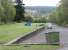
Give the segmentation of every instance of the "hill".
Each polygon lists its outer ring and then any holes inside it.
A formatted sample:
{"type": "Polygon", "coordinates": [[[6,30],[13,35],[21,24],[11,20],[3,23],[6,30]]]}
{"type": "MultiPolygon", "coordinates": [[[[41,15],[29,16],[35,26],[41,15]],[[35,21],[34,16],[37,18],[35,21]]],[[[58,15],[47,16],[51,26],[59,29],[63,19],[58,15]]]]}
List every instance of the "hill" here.
{"type": "Polygon", "coordinates": [[[55,8],[54,6],[26,6],[25,9],[26,10],[32,11],[33,15],[46,15],[52,12],[55,8]]]}

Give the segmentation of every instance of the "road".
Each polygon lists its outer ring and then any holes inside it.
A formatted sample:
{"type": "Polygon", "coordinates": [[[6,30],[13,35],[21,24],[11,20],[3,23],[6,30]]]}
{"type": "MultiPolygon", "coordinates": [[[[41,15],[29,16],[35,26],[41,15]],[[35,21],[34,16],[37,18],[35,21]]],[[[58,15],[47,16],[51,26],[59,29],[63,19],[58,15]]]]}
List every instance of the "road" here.
{"type": "Polygon", "coordinates": [[[68,28],[66,27],[55,26],[55,29],[53,29],[60,32],[59,38],[60,36],[60,45],[63,45],[64,47],[68,47],[68,28]]]}
{"type": "Polygon", "coordinates": [[[58,50],[68,50],[68,28],[67,27],[63,27],[57,26],[56,25],[55,30],[60,32],[60,37],[59,35],[60,39],[60,42],[61,48],[57,49],[58,50]]]}

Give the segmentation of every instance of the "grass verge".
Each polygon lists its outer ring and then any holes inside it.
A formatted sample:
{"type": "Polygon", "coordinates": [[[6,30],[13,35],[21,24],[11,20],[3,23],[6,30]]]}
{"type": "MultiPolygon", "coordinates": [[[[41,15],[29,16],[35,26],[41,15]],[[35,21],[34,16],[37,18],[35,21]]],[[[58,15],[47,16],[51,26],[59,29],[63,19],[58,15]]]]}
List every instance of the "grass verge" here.
{"type": "Polygon", "coordinates": [[[0,46],[0,50],[55,50],[59,47],[58,46],[52,45],[28,45],[28,47],[24,47],[27,45],[21,45],[19,46],[0,46]]]}
{"type": "Polygon", "coordinates": [[[36,25],[40,25],[36,23],[31,24],[33,25],[31,26],[25,26],[25,23],[15,23],[13,24],[8,24],[0,25],[0,43],[2,44],[12,40],[15,38],[20,36],[23,35],[23,36],[28,33],[33,31],[34,30],[35,30],[39,27],[36,25]]]}

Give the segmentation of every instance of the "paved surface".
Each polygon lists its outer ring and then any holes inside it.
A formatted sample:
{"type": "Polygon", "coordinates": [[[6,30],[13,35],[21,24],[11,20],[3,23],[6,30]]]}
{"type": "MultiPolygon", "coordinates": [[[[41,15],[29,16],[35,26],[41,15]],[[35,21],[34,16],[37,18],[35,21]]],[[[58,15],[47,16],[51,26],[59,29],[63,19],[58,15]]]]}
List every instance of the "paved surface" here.
{"type": "Polygon", "coordinates": [[[60,48],[56,50],[68,50],[68,47],[63,47],[65,48],[60,48]]]}
{"type": "Polygon", "coordinates": [[[68,50],[68,28],[64,27],[58,27],[57,25],[56,30],[58,30],[60,33],[60,44],[62,48],[56,49],[59,50],[68,50]]]}
{"type": "Polygon", "coordinates": [[[46,41],[45,32],[44,33],[45,29],[42,30],[38,31],[28,34],[28,36],[26,36],[23,38],[22,38],[16,42],[14,43],[19,44],[44,44],[48,41],[46,41]]]}
{"type": "Polygon", "coordinates": [[[68,28],[61,28],[60,33],[60,45],[65,46],[63,47],[68,47],[68,28]]]}

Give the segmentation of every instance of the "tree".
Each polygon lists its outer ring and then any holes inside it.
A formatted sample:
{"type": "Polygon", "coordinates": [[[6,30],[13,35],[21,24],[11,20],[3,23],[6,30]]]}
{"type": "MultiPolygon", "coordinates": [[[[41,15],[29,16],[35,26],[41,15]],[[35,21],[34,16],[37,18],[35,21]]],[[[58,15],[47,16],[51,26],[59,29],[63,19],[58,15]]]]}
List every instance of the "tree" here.
{"type": "Polygon", "coordinates": [[[62,11],[62,14],[64,18],[64,23],[68,24],[68,0],[61,0],[60,4],[61,2],[61,7],[60,7],[62,11]]]}
{"type": "Polygon", "coordinates": [[[56,15],[56,11],[52,12],[48,17],[48,21],[50,22],[57,23],[56,15]]]}
{"type": "Polygon", "coordinates": [[[25,17],[24,16],[25,11],[23,10],[25,9],[23,5],[25,5],[21,3],[23,2],[20,0],[16,0],[16,4],[18,5],[15,5],[16,11],[15,21],[20,22],[22,19],[23,21],[25,17]]]}
{"type": "Polygon", "coordinates": [[[4,9],[1,4],[0,2],[0,23],[2,23],[1,19],[3,18],[4,13],[4,9]]]}
{"type": "Polygon", "coordinates": [[[1,21],[5,23],[13,21],[15,14],[15,9],[13,5],[12,0],[1,0],[1,5],[3,9],[3,18],[2,16],[1,21]]]}
{"type": "Polygon", "coordinates": [[[68,24],[68,0],[61,0],[60,3],[60,5],[55,9],[54,13],[53,13],[49,16],[49,20],[58,24],[59,24],[63,25],[68,24]]]}
{"type": "Polygon", "coordinates": [[[64,18],[61,6],[59,6],[58,8],[57,6],[56,13],[56,19],[58,24],[62,25],[64,22],[64,18]]]}

